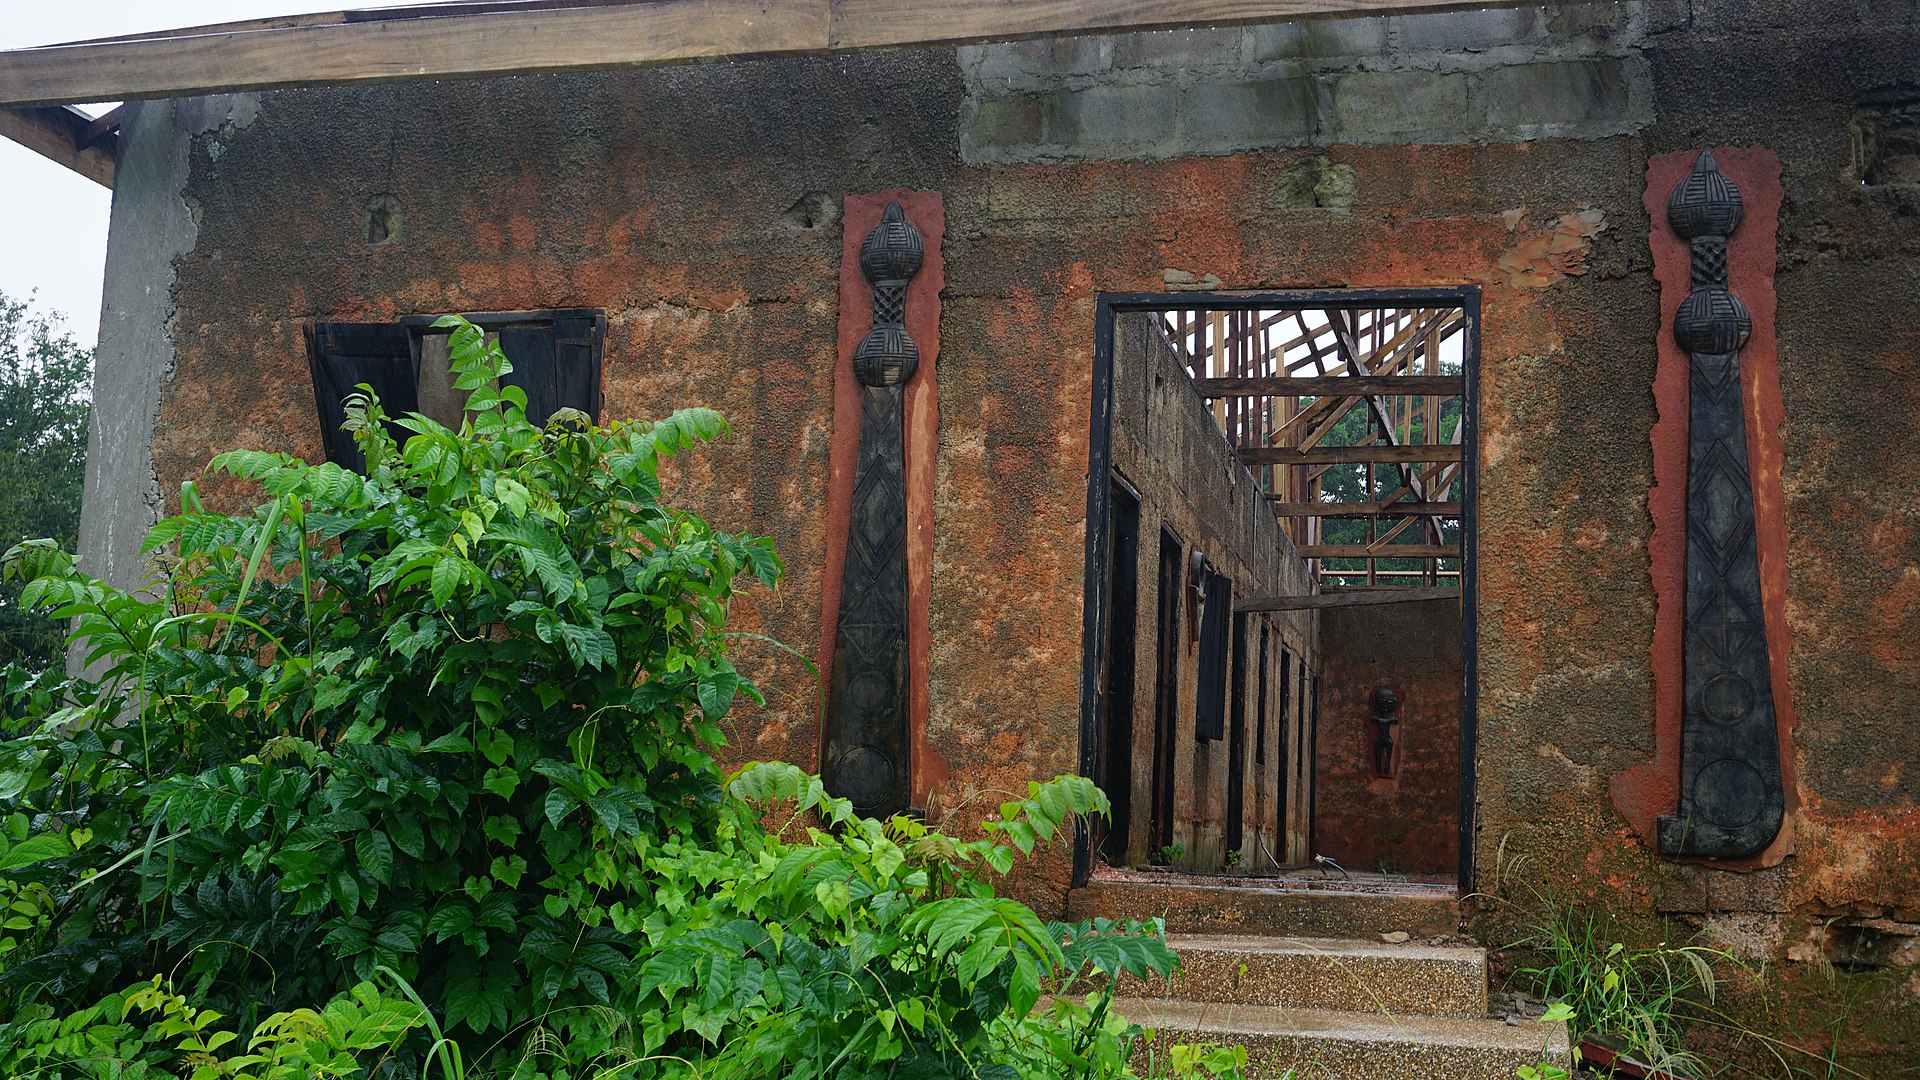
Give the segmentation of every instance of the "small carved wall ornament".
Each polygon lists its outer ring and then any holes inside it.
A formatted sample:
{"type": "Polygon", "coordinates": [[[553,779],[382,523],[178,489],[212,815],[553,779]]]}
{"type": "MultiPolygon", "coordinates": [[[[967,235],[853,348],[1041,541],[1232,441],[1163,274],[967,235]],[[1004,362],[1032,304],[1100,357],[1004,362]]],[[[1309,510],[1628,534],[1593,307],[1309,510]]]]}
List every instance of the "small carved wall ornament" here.
{"type": "Polygon", "coordinates": [[[1663,855],[1739,859],[1763,852],[1779,832],[1784,816],[1784,794],[1760,583],[1739,354],[1753,327],[1747,308],[1728,288],[1727,237],[1738,228],[1745,210],[1737,185],[1721,174],[1711,153],[1702,151],[1691,174],[1671,193],[1667,216],[1674,231],[1691,245],[1691,291],[1675,315],[1673,333],[1689,356],[1689,413],[1686,515],[1686,556],[1680,798],[1679,812],[1658,818],[1659,849],[1663,855]]]}
{"type": "Polygon", "coordinates": [[[903,389],[918,367],[920,350],[904,326],[908,285],[925,258],[922,238],[897,203],[889,203],[881,221],[863,241],[858,262],[873,291],[873,325],[854,351],[852,365],[863,392],[858,454],[827,709],[822,735],[824,781],[831,793],[848,798],[859,812],[876,817],[907,811],[910,797],[907,534],[903,415],[903,389]]]}
{"type": "Polygon", "coordinates": [[[1390,688],[1381,688],[1374,692],[1371,699],[1373,715],[1370,720],[1378,727],[1372,750],[1373,775],[1377,778],[1393,778],[1396,774],[1396,745],[1393,728],[1400,722],[1397,715],[1400,705],[1399,695],[1390,688]]]}

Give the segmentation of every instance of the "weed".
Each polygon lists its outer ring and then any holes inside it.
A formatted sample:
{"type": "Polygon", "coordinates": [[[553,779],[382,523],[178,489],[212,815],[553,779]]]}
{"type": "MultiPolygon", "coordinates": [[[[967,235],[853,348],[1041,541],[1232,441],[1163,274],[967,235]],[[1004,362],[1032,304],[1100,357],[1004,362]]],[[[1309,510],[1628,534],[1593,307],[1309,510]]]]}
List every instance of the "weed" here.
{"type": "Polygon", "coordinates": [[[1693,945],[1672,945],[1664,941],[1650,947],[1629,947],[1611,916],[1554,906],[1548,919],[1517,945],[1537,951],[1543,957],[1540,965],[1515,969],[1541,997],[1560,1000],[1570,1008],[1574,1029],[1584,1035],[1602,1035],[1622,1043],[1627,1054],[1655,1070],[1697,1072],[1700,1063],[1681,1047],[1681,1027],[1686,1002],[1697,994],[1713,1002],[1718,984],[1712,963],[1732,960],[1728,953],[1693,945]]]}
{"type": "MultiPolygon", "coordinates": [[[[1564,1064],[1550,1052],[1550,1041],[1543,1041],[1539,1058],[1535,1063],[1517,1068],[1515,1074],[1518,1080],[1570,1080],[1571,1074],[1564,1064]]],[[[1562,1023],[1574,1018],[1574,1010],[1563,1002],[1554,1004],[1538,1019],[1544,1023],[1562,1023]]]]}

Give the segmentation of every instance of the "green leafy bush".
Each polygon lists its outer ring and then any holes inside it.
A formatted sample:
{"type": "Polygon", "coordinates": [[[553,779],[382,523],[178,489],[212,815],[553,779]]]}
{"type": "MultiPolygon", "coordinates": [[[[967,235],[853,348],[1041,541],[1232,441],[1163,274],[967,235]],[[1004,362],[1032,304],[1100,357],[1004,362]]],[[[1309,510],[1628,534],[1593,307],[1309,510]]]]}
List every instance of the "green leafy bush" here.
{"type": "MultiPolygon", "coordinates": [[[[1150,925],[1045,925],[1029,907],[995,896],[991,881],[1107,800],[1082,777],[1035,784],[969,840],[912,820],[864,820],[794,765],[756,764],[724,777],[715,760],[723,718],[739,696],[759,697],[727,658],[727,610],[742,587],[776,587],[781,567],[766,540],[728,534],[661,500],[659,461],[726,431],[718,414],[695,408],[654,423],[595,424],[576,412],[533,427],[503,355],[472,324],[448,319],[457,386],[472,394],[459,430],[361,398],[348,411],[368,475],[253,450],[220,455],[210,469],[257,485],[269,499],[247,515],[208,511],[192,488],[146,543],[163,568],[147,589],[127,593],[85,576],[52,543],[21,544],[6,559],[28,602],[74,622],[92,677],[7,672],[0,694],[0,809],[8,814],[0,896],[10,907],[0,966],[0,1061],[81,1075],[183,1062],[201,1076],[358,1075],[378,1064],[401,1075],[478,1069],[528,1080],[582,1076],[1005,1077],[1124,1075],[1135,1029],[1109,1014],[1104,990],[1083,1002],[1057,994],[1084,971],[1166,973],[1176,962],[1150,925]]],[[[1230,1056],[1187,1054],[1188,1071],[1231,1072],[1230,1056]]]]}

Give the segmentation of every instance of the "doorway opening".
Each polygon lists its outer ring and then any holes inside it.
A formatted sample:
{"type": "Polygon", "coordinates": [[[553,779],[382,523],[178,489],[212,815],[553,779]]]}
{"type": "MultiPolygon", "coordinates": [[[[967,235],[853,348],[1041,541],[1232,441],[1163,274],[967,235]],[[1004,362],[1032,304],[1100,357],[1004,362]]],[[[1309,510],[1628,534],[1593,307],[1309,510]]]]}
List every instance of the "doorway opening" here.
{"type": "Polygon", "coordinates": [[[1468,288],[1104,295],[1098,299],[1089,478],[1082,771],[1100,781],[1116,808],[1111,822],[1076,845],[1076,880],[1094,872],[1196,874],[1310,884],[1315,880],[1471,889],[1474,785],[1476,406],[1479,290],[1468,288]]]}

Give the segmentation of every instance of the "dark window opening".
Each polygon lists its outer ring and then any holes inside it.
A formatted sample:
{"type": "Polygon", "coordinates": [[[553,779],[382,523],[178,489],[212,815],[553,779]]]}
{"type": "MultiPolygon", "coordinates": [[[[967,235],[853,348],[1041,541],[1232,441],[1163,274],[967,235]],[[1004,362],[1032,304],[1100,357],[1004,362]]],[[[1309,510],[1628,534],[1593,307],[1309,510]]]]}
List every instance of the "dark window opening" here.
{"type": "Polygon", "coordinates": [[[1230,700],[1229,755],[1227,779],[1227,815],[1225,823],[1225,849],[1230,852],[1240,851],[1244,844],[1244,791],[1247,666],[1247,614],[1236,614],[1232,622],[1232,664],[1230,700]]]}
{"type": "Polygon", "coordinates": [[[1260,630],[1260,641],[1255,700],[1255,764],[1264,764],[1266,760],[1267,727],[1268,709],[1270,628],[1263,619],[1260,630]]]}
{"type": "Polygon", "coordinates": [[[1209,569],[1203,575],[1202,605],[1196,691],[1196,738],[1203,740],[1220,740],[1224,736],[1227,687],[1227,651],[1232,620],[1232,588],[1230,579],[1209,569]]]}
{"type": "Polygon", "coordinates": [[[1280,843],[1278,858],[1283,865],[1292,860],[1289,839],[1298,828],[1289,794],[1295,790],[1289,771],[1290,750],[1300,744],[1290,725],[1299,712],[1292,705],[1291,691],[1294,665],[1293,651],[1282,645],[1280,673],[1276,693],[1279,709],[1277,720],[1278,733],[1276,779],[1276,797],[1279,807],[1278,823],[1280,843]]]}
{"type": "Polygon", "coordinates": [[[1305,796],[1306,833],[1310,850],[1317,851],[1314,833],[1317,815],[1318,786],[1314,782],[1313,771],[1319,755],[1319,715],[1317,695],[1313,692],[1318,684],[1311,682],[1303,662],[1299,671],[1302,717],[1307,754],[1301,755],[1302,769],[1300,780],[1305,796]]]}
{"type": "Polygon", "coordinates": [[[1116,866],[1124,863],[1130,839],[1133,741],[1137,636],[1137,592],[1140,510],[1139,497],[1117,480],[1112,491],[1115,520],[1110,567],[1110,594],[1113,613],[1108,625],[1107,681],[1103,730],[1105,745],[1098,781],[1110,800],[1110,815],[1101,849],[1108,861],[1116,866]]]}
{"type": "MultiPolygon", "coordinates": [[[[390,323],[315,323],[307,329],[310,366],[327,459],[355,471],[365,471],[365,459],[349,434],[343,431],[346,401],[363,383],[375,393],[389,418],[417,411],[449,426],[458,426],[467,392],[455,390],[448,365],[447,332],[432,328],[433,316],[413,316],[390,323]]],[[[500,381],[526,392],[528,420],[541,425],[562,408],[574,408],[598,421],[601,407],[601,371],[606,322],[603,312],[589,309],[476,314],[468,317],[497,339],[512,368],[500,381]]],[[[400,442],[411,433],[389,422],[389,433],[400,442]]]]}
{"type": "Polygon", "coordinates": [[[1152,755],[1151,801],[1153,818],[1151,844],[1156,851],[1173,844],[1175,749],[1178,709],[1178,664],[1181,646],[1180,596],[1182,591],[1183,542],[1171,530],[1162,527],[1160,540],[1155,649],[1156,657],[1154,741],[1152,755]]]}

